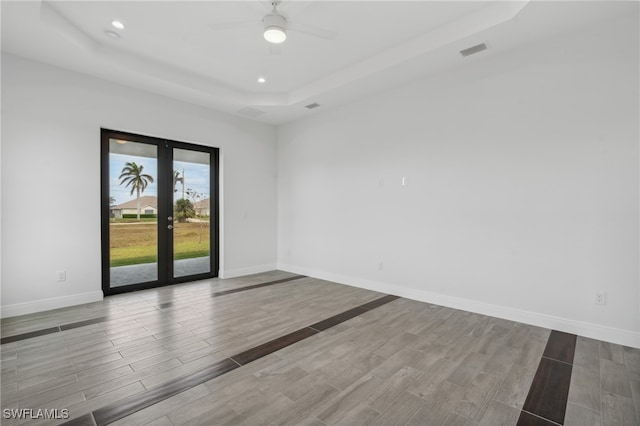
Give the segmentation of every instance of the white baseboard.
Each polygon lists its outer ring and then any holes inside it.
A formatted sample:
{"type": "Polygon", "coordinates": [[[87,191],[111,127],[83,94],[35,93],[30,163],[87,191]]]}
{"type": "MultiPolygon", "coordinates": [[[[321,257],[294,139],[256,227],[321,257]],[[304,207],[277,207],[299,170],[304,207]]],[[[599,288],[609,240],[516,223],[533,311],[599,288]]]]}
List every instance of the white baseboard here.
{"type": "Polygon", "coordinates": [[[248,275],[266,272],[272,271],[278,268],[275,263],[273,264],[257,265],[255,266],[242,268],[221,270],[219,272],[219,278],[225,279],[248,275]]]}
{"type": "Polygon", "coordinates": [[[93,292],[83,293],[75,295],[40,300],[10,305],[1,306],[0,317],[4,318],[40,312],[82,304],[95,302],[104,300],[102,291],[95,291],[93,292]]]}
{"type": "Polygon", "coordinates": [[[451,296],[369,280],[337,274],[286,264],[279,264],[278,269],[284,271],[295,273],[379,292],[391,294],[423,302],[430,303],[508,320],[561,331],[595,339],[637,348],[640,348],[640,333],[629,330],[621,329],[528,311],[467,299],[451,296]]]}

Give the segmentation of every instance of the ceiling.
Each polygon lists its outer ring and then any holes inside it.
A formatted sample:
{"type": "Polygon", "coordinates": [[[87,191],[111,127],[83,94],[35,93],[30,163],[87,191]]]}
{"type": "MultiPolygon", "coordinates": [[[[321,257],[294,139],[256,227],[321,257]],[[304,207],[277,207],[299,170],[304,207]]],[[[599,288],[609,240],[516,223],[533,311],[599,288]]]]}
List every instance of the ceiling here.
{"type": "Polygon", "coordinates": [[[634,11],[633,2],[597,1],[586,2],[512,1],[308,1],[284,0],[278,9],[290,22],[316,27],[331,40],[289,30],[287,40],[275,50],[263,39],[261,19],[271,8],[270,2],[237,1],[10,1],[2,0],[2,50],[17,55],[267,123],[280,124],[313,114],[411,80],[465,65],[554,34],[634,11]],[[463,57],[460,50],[485,42],[489,48],[473,56],[463,57]],[[123,30],[114,29],[110,23],[120,19],[127,27],[123,30]],[[321,105],[313,110],[304,107],[313,103],[321,105]],[[120,38],[109,36],[107,31],[116,32],[120,38]],[[258,83],[258,77],[264,77],[265,83],[258,83]]]}

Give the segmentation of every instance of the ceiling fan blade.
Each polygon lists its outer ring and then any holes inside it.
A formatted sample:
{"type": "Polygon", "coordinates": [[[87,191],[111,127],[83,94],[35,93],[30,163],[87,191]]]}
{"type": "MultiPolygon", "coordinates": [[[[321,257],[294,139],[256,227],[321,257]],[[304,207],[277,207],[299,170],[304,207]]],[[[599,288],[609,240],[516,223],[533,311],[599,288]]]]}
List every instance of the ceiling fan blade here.
{"type": "MultiPolygon", "coordinates": [[[[263,9],[265,11],[269,13],[271,13],[273,9],[272,1],[261,1],[257,2],[263,9]]],[[[255,2],[250,2],[253,3],[255,2]]]]}
{"type": "Polygon", "coordinates": [[[333,40],[337,38],[337,33],[333,31],[328,30],[312,26],[305,24],[301,24],[296,22],[292,22],[288,21],[287,24],[287,29],[293,31],[312,36],[329,40],[333,40]]]}
{"type": "Polygon", "coordinates": [[[260,23],[254,20],[250,21],[243,21],[223,23],[209,24],[209,28],[215,31],[220,31],[236,29],[244,29],[249,28],[253,26],[256,26],[260,23]]]}
{"type": "Polygon", "coordinates": [[[279,10],[283,12],[286,16],[295,16],[314,4],[312,1],[303,0],[299,1],[291,0],[287,0],[289,1],[284,1],[278,6],[279,10]]]}
{"type": "Polygon", "coordinates": [[[264,12],[270,13],[273,9],[271,1],[243,1],[237,3],[243,3],[247,11],[258,13],[266,13],[264,12]]]}

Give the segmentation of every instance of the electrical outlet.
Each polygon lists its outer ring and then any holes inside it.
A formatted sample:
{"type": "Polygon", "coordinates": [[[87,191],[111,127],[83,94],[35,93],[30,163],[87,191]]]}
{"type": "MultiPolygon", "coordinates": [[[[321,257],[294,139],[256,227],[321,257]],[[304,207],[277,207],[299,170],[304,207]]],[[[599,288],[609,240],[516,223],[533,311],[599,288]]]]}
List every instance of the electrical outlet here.
{"type": "Polygon", "coordinates": [[[606,305],[607,303],[607,296],[606,292],[595,292],[594,299],[594,303],[597,304],[602,305],[606,305]]]}
{"type": "Polygon", "coordinates": [[[56,274],[56,278],[58,282],[62,282],[66,281],[66,271],[62,270],[63,271],[57,271],[56,274]]]}
{"type": "Polygon", "coordinates": [[[378,262],[378,269],[379,271],[383,271],[383,266],[384,268],[383,262],[382,260],[378,262]]]}

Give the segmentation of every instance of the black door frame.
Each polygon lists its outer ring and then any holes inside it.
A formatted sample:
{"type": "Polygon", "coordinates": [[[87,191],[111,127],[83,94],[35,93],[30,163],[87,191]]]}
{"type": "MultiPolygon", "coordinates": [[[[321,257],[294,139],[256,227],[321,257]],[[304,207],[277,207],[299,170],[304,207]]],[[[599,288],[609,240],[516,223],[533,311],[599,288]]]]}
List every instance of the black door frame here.
{"type": "Polygon", "coordinates": [[[219,149],[211,147],[119,131],[101,128],[101,240],[102,288],[105,296],[115,294],[175,284],[185,282],[217,277],[219,266],[219,149]],[[109,143],[109,139],[118,139],[149,144],[157,146],[157,154],[158,174],[157,178],[158,200],[158,280],[115,287],[110,286],[110,235],[109,231],[110,221],[109,143]],[[210,273],[192,275],[175,278],[173,268],[174,264],[172,256],[173,250],[173,232],[166,232],[168,226],[174,224],[168,220],[168,216],[173,216],[173,189],[171,180],[173,171],[173,148],[204,152],[209,153],[211,161],[210,190],[210,273]],[[160,171],[171,171],[166,173],[160,171]]]}

